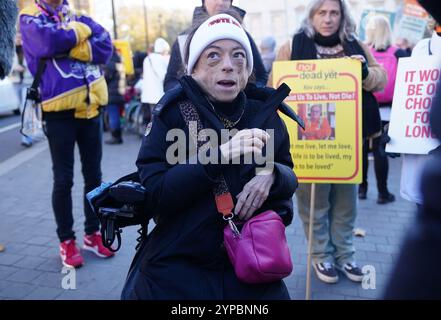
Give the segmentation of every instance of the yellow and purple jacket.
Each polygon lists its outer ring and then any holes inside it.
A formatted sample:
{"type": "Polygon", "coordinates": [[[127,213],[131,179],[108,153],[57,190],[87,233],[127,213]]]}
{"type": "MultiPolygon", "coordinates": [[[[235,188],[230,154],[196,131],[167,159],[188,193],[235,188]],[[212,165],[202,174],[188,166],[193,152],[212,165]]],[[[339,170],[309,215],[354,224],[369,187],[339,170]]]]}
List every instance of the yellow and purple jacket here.
{"type": "Polygon", "coordinates": [[[47,58],[46,67],[41,79],[40,88],[43,112],[51,113],[70,110],[74,111],[75,118],[88,119],[96,117],[99,113],[99,107],[107,104],[108,98],[107,86],[99,65],[106,65],[112,54],[112,45],[109,33],[100,25],[87,16],[74,13],[66,0],[58,7],[54,9],[41,0],[35,0],[35,2],[21,11],[19,16],[20,30],[22,36],[24,53],[30,72],[35,76],[40,58],[47,58]]]}

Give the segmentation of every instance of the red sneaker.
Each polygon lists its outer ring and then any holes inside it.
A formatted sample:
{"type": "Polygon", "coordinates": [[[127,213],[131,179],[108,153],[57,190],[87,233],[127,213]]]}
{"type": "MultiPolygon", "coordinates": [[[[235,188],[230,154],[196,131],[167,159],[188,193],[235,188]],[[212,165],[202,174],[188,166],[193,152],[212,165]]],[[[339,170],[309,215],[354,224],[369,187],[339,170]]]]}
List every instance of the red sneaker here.
{"type": "Polygon", "coordinates": [[[103,258],[107,258],[113,256],[115,252],[112,252],[103,245],[101,236],[100,232],[96,232],[90,235],[86,235],[84,238],[84,245],[82,249],[87,250],[92,252],[99,257],[103,258]]]}
{"type": "Polygon", "coordinates": [[[60,243],[60,255],[63,265],[67,267],[74,268],[76,268],[81,267],[84,261],[82,256],[81,256],[79,248],[76,245],[76,243],[74,239],[70,239],[60,243]]]}

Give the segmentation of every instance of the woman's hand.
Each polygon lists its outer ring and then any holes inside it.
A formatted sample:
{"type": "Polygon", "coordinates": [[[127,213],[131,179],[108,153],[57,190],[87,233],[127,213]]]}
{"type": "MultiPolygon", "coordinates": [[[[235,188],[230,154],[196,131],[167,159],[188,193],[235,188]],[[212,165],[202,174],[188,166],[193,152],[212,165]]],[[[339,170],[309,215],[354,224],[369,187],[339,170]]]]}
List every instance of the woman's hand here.
{"type": "Polygon", "coordinates": [[[268,197],[270,189],[274,182],[275,177],[275,173],[273,171],[270,173],[257,175],[250,180],[244,187],[242,191],[237,196],[238,201],[235,208],[234,213],[239,216],[240,219],[244,220],[248,220],[253,214],[257,209],[259,209],[268,197]]]}
{"type": "Polygon", "coordinates": [[[362,55],[353,55],[349,57],[348,58],[360,61],[361,62],[362,70],[362,80],[365,80],[367,77],[369,73],[368,64],[364,56],[362,55]]]}
{"type": "Polygon", "coordinates": [[[253,129],[248,129],[240,130],[232,139],[225,143],[220,146],[220,150],[223,157],[229,161],[239,158],[240,156],[252,153],[257,154],[261,154],[264,146],[270,138],[269,134],[264,131],[260,129],[255,128],[253,129]]]}
{"type": "Polygon", "coordinates": [[[364,56],[362,55],[353,55],[349,57],[352,59],[354,59],[360,61],[362,63],[366,63],[366,60],[364,56]]]}

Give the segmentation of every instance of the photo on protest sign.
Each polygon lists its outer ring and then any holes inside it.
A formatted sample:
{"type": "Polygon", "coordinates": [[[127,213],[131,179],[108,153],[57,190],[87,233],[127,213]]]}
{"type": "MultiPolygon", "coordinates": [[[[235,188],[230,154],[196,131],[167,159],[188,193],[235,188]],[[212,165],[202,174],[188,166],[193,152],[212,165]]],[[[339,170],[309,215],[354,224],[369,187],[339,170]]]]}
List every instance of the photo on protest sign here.
{"type": "Polygon", "coordinates": [[[307,183],[360,183],[362,178],[362,162],[361,81],[361,69],[360,62],[352,59],[326,59],[321,60],[285,61],[275,61],[273,68],[273,79],[275,87],[285,82],[291,88],[291,92],[285,101],[305,121],[305,131],[292,120],[281,114],[281,118],[285,121],[290,137],[290,149],[294,164],[294,169],[300,182],[307,183]]]}
{"type": "Polygon", "coordinates": [[[388,133],[391,139],[386,146],[386,151],[393,153],[422,154],[426,154],[430,151],[438,146],[439,142],[431,130],[429,116],[438,81],[441,76],[441,56],[428,56],[423,59],[414,57],[399,59],[394,96],[388,133]]]}
{"type": "Polygon", "coordinates": [[[297,105],[298,109],[298,114],[303,120],[305,124],[305,131],[300,126],[298,129],[298,134],[299,140],[335,140],[335,101],[330,103],[321,103],[299,104],[297,105]]]}

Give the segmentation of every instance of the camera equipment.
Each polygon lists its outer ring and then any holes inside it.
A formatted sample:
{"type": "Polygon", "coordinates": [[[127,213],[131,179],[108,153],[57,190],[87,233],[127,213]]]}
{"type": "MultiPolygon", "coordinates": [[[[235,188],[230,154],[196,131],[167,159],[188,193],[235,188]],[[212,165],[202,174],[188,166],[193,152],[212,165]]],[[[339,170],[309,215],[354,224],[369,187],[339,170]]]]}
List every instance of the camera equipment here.
{"type": "Polygon", "coordinates": [[[118,179],[115,183],[104,183],[99,187],[93,190],[86,195],[92,210],[96,213],[100,220],[103,245],[113,252],[118,251],[121,245],[121,238],[122,228],[132,225],[141,225],[141,229],[139,230],[140,236],[137,240],[139,242],[147,237],[147,228],[150,217],[148,213],[146,201],[146,189],[136,180],[140,180],[136,172],[118,179]],[[116,250],[111,248],[116,238],[118,243],[116,250]]]}

